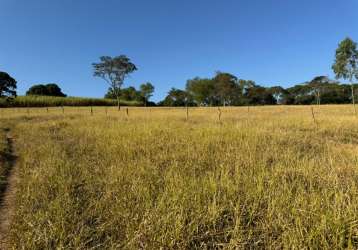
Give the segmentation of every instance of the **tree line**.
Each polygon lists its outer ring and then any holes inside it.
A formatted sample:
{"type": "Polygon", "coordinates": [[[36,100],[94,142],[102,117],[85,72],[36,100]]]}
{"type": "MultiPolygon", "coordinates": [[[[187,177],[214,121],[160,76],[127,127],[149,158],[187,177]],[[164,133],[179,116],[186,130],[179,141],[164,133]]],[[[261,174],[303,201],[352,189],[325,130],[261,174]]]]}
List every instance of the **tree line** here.
{"type": "MultiPolygon", "coordinates": [[[[216,106],[265,105],[283,104],[287,105],[294,104],[298,105],[303,104],[328,104],[332,103],[337,104],[352,103],[356,113],[355,104],[358,84],[354,84],[353,81],[358,79],[358,54],[357,45],[351,38],[346,38],[339,44],[335,54],[335,59],[332,68],[336,76],[336,80],[330,79],[326,76],[318,76],[309,81],[294,85],[293,87],[285,88],[281,86],[264,87],[251,80],[240,79],[236,76],[230,73],[224,72],[218,72],[211,78],[203,78],[197,77],[188,80],[184,89],[172,88],[164,99],[156,104],[149,101],[154,91],[154,86],[149,82],[142,84],[138,90],[134,87],[122,88],[125,79],[132,73],[138,69],[125,54],[116,57],[104,56],[100,57],[100,62],[92,64],[93,70],[93,75],[102,79],[109,84],[109,89],[104,98],[114,99],[117,100],[118,109],[120,109],[120,101],[137,101],[143,103],[143,105],[176,106],[216,106]],[[340,83],[338,79],[348,80],[349,84],[340,83]]],[[[16,96],[16,80],[5,72],[0,72],[0,97],[10,98],[16,96]]],[[[26,94],[31,95],[66,96],[56,84],[38,84],[31,87],[26,94]]]]}
{"type": "Polygon", "coordinates": [[[232,74],[223,72],[217,72],[213,78],[201,78],[197,77],[187,81],[185,89],[172,88],[168,93],[164,100],[158,103],[160,106],[222,106],[229,105],[233,106],[246,105],[264,105],[283,104],[287,105],[294,104],[298,105],[303,104],[337,104],[352,103],[356,113],[355,102],[357,95],[356,91],[358,84],[353,84],[353,80],[358,80],[358,54],[357,45],[351,38],[346,38],[339,44],[335,54],[335,60],[332,67],[337,79],[349,80],[349,84],[343,84],[336,80],[329,79],[327,76],[318,76],[309,81],[295,85],[286,89],[281,86],[265,87],[258,84],[251,80],[239,79],[232,74]]]}
{"type": "MultiPolygon", "coordinates": [[[[284,88],[280,86],[267,87],[263,87],[251,80],[238,79],[237,77],[229,73],[217,72],[213,78],[201,78],[197,77],[187,81],[185,90],[172,88],[168,93],[164,100],[157,104],[161,106],[231,106],[256,105],[271,105],[280,104],[289,105],[293,104],[297,105],[306,104],[343,104],[352,102],[351,85],[347,84],[342,84],[337,81],[329,79],[327,76],[318,76],[311,80],[288,88],[284,88]]],[[[353,86],[358,87],[358,84],[353,84],[353,86]]],[[[357,94],[355,90],[354,95],[356,96],[357,94]]]]}

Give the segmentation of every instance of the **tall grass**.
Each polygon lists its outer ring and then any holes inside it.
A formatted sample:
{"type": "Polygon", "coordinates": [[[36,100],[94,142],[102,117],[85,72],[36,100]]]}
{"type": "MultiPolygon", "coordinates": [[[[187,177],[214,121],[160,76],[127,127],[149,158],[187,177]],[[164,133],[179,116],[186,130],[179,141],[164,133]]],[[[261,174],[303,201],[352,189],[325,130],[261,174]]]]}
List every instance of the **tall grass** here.
{"type": "MultiPolygon", "coordinates": [[[[9,101],[0,97],[0,107],[41,107],[64,106],[113,106],[117,105],[117,101],[110,99],[92,98],[70,97],[62,97],[40,96],[19,96],[9,101]]],[[[141,105],[140,103],[133,101],[121,101],[121,105],[126,106],[130,106],[141,105]]]]}
{"type": "Polygon", "coordinates": [[[208,249],[216,248],[239,249],[263,248],[328,249],[358,248],[358,125],[348,106],[323,106],[316,114],[317,126],[313,124],[310,107],[252,107],[249,116],[246,108],[222,108],[220,123],[216,108],[190,108],[190,120],[186,120],[186,109],[132,108],[128,117],[123,110],[106,116],[104,111],[93,116],[81,113],[64,115],[37,113],[31,116],[20,116],[12,118],[16,123],[15,132],[19,157],[19,180],[15,218],[12,225],[11,238],[12,246],[17,249],[208,249]]]}

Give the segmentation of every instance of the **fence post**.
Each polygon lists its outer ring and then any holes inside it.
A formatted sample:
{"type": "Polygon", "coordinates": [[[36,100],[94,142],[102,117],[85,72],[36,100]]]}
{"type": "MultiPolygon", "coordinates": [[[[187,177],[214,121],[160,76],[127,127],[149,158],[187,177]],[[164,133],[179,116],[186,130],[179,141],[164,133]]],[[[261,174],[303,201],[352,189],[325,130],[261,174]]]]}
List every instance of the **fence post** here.
{"type": "Polygon", "coordinates": [[[187,105],[186,107],[186,121],[188,121],[189,117],[189,109],[187,105]]]}
{"type": "Polygon", "coordinates": [[[93,114],[93,107],[91,105],[90,109],[91,117],[93,114]]]}
{"type": "Polygon", "coordinates": [[[315,124],[316,125],[317,125],[317,121],[316,121],[313,107],[311,105],[311,112],[313,120],[315,124]]]}
{"type": "Polygon", "coordinates": [[[221,115],[222,113],[220,107],[218,107],[218,117],[220,124],[221,122],[221,115]]]}

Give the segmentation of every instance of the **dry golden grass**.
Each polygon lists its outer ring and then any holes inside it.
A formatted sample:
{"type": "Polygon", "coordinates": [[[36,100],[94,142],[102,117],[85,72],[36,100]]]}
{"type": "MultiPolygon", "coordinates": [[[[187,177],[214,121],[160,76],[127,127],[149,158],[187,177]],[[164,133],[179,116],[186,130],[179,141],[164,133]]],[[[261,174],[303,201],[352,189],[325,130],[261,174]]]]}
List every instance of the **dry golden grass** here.
{"type": "Polygon", "coordinates": [[[188,249],[312,248],[317,249],[358,248],[358,119],[353,116],[351,107],[342,105],[314,107],[317,126],[313,121],[310,106],[294,106],[221,108],[221,121],[219,122],[217,108],[190,108],[187,122],[185,108],[129,108],[128,117],[125,108],[119,112],[109,107],[107,116],[104,108],[95,107],[93,117],[88,108],[65,108],[64,115],[60,108],[46,109],[20,109],[1,110],[0,116],[12,123],[19,157],[18,163],[19,181],[14,220],[12,224],[11,237],[13,248],[20,249],[188,249]]]}

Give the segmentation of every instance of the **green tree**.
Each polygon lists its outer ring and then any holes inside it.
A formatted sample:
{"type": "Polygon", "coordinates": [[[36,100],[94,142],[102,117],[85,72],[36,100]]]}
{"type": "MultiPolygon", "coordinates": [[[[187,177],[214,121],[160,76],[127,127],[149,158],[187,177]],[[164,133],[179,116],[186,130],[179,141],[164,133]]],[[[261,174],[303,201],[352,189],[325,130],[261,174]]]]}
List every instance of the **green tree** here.
{"type": "Polygon", "coordinates": [[[121,99],[129,101],[142,101],[142,99],[140,91],[136,90],[136,88],[132,86],[131,86],[127,88],[123,88],[121,91],[121,95],[120,93],[121,99]]]}
{"type": "Polygon", "coordinates": [[[229,73],[217,72],[215,77],[213,79],[215,86],[215,93],[220,103],[224,106],[228,105],[232,105],[237,97],[238,97],[239,91],[237,83],[237,77],[229,73]]]}
{"type": "Polygon", "coordinates": [[[168,93],[164,100],[159,103],[160,106],[194,106],[195,104],[192,99],[189,93],[186,91],[174,88],[172,88],[168,93]]]}
{"type": "Polygon", "coordinates": [[[288,95],[286,95],[286,103],[289,104],[312,104],[314,101],[314,97],[311,93],[312,91],[310,87],[305,83],[301,83],[303,84],[297,84],[287,89],[288,93],[288,95]]]}
{"type": "Polygon", "coordinates": [[[312,90],[314,95],[316,99],[316,104],[319,105],[321,104],[321,96],[324,91],[326,87],[330,82],[330,79],[326,76],[317,76],[309,82],[307,84],[312,90]]]}
{"type": "Polygon", "coordinates": [[[0,97],[16,97],[16,93],[17,83],[15,79],[11,77],[8,73],[4,72],[0,72],[0,97]]]}
{"type": "Polygon", "coordinates": [[[26,95],[34,95],[47,96],[51,96],[66,97],[66,96],[62,91],[60,87],[56,84],[52,83],[48,84],[40,84],[34,85],[31,87],[29,89],[26,93],[26,95]]]}
{"type": "Polygon", "coordinates": [[[193,98],[197,105],[213,105],[216,100],[215,99],[215,85],[213,80],[212,79],[195,77],[196,78],[188,80],[186,86],[186,90],[193,98]]]}
{"type": "Polygon", "coordinates": [[[258,85],[252,87],[250,87],[245,94],[246,97],[248,101],[248,104],[257,105],[271,105],[276,104],[276,100],[273,96],[269,89],[266,88],[258,85]]]}
{"type": "Polygon", "coordinates": [[[274,86],[267,89],[268,93],[270,93],[273,97],[275,99],[275,103],[278,104],[283,104],[284,97],[287,93],[287,92],[283,87],[279,86],[274,86]]]}
{"type": "Polygon", "coordinates": [[[238,83],[239,93],[240,98],[239,103],[239,105],[247,105],[252,101],[248,100],[248,99],[247,95],[249,90],[254,87],[257,86],[255,82],[251,80],[249,80],[239,79],[237,83],[238,83]]]}
{"type": "Polygon", "coordinates": [[[26,95],[37,95],[42,96],[47,95],[47,89],[45,85],[43,84],[38,84],[31,86],[26,93],[26,95]]]}
{"type": "Polygon", "coordinates": [[[111,99],[115,99],[117,98],[116,95],[111,87],[109,87],[106,94],[105,93],[104,98],[111,99]]]}
{"type": "Polygon", "coordinates": [[[109,56],[104,56],[100,57],[100,63],[92,63],[94,70],[94,76],[99,77],[105,80],[110,86],[117,100],[118,110],[120,110],[120,91],[122,86],[125,79],[130,73],[134,72],[137,68],[130,60],[127,56],[121,55],[113,58],[109,56]]]}
{"type": "MultiPolygon", "coordinates": [[[[122,88],[120,91],[120,98],[121,100],[130,101],[142,101],[142,97],[140,91],[136,90],[135,87],[131,86],[130,86],[126,88],[122,88]]],[[[112,89],[113,88],[109,88],[107,92],[104,97],[110,99],[115,99],[117,98],[116,95],[112,89]]]]}
{"type": "Polygon", "coordinates": [[[331,82],[333,83],[326,84],[324,90],[321,95],[321,103],[324,104],[337,104],[350,103],[351,101],[351,86],[347,84],[340,84],[337,82],[331,82]]]}
{"type": "Polygon", "coordinates": [[[142,96],[144,101],[144,105],[147,106],[147,101],[148,103],[149,99],[153,94],[154,90],[154,86],[149,82],[145,83],[140,85],[140,90],[141,96],[142,96]]]}
{"type": "Polygon", "coordinates": [[[337,79],[342,78],[347,80],[348,79],[351,85],[351,92],[352,102],[354,109],[355,114],[357,114],[355,104],[354,89],[353,80],[358,78],[358,70],[357,66],[358,62],[358,56],[357,45],[351,38],[347,38],[341,41],[336,51],[335,56],[335,61],[332,67],[337,79]]]}

